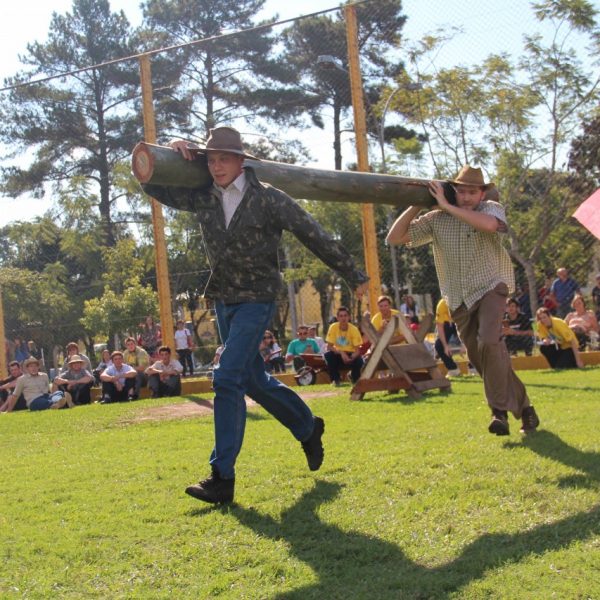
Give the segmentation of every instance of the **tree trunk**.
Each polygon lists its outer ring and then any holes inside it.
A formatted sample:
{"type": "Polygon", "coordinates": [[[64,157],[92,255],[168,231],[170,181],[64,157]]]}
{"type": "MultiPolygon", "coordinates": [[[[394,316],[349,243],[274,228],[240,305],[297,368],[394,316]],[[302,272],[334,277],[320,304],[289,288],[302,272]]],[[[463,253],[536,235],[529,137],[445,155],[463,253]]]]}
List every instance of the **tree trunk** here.
{"type": "MultiPolygon", "coordinates": [[[[283,190],[294,198],[322,201],[355,202],[360,203],[388,204],[403,208],[414,205],[426,208],[432,206],[434,202],[428,190],[428,184],[430,180],[360,172],[339,171],[311,168],[270,161],[246,160],[245,165],[254,169],[259,179],[283,190]]],[[[135,176],[140,182],[161,185],[197,189],[208,189],[212,184],[212,179],[208,171],[204,155],[199,153],[196,161],[188,161],[168,147],[154,145],[141,142],[133,149],[132,160],[132,169],[135,176]]]]}

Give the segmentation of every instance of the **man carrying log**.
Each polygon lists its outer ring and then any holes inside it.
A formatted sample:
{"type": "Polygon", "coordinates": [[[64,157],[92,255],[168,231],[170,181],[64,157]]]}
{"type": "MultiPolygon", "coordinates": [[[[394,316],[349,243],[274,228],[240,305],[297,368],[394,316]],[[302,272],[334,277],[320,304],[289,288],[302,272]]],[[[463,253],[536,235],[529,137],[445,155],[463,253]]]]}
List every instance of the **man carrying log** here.
{"type": "Polygon", "coordinates": [[[488,430],[497,435],[509,435],[508,411],[522,421],[521,432],[534,431],[540,423],[536,413],[530,404],[524,385],[513,371],[509,355],[501,336],[503,317],[508,293],[514,290],[514,274],[510,257],[501,242],[500,234],[508,231],[504,209],[498,202],[483,199],[487,191],[494,183],[485,184],[481,170],[465,165],[451,184],[456,192],[456,203],[452,204],[446,199],[442,183],[438,181],[430,182],[430,192],[437,202],[437,207],[417,219],[421,207],[410,207],[400,215],[389,231],[387,241],[391,244],[406,244],[413,247],[432,242],[435,263],[442,296],[446,299],[461,339],[467,350],[469,359],[483,378],[485,394],[493,415],[488,430]]]}
{"type": "Polygon", "coordinates": [[[211,476],[188,487],[185,492],[200,500],[211,503],[226,503],[234,501],[235,463],[243,442],[246,416],[245,393],[261,405],[288,429],[302,445],[310,471],[320,469],[324,455],[322,440],[324,420],[314,416],[308,407],[294,391],[266,373],[259,348],[264,331],[269,328],[275,308],[275,299],[281,284],[278,247],[283,230],[288,230],[329,267],[337,271],[360,295],[365,290],[367,277],[357,269],[346,251],[307,213],[288,195],[258,181],[252,168],[243,168],[244,159],[253,157],[245,152],[239,132],[229,126],[211,129],[205,148],[200,148],[183,140],[172,141],[170,146],[188,160],[195,160],[199,154],[205,154],[214,185],[206,191],[147,184],[143,186],[146,192],[167,206],[196,213],[211,269],[211,275],[204,294],[214,300],[220,336],[224,346],[218,367],[214,371],[213,387],[215,392],[214,405],[215,445],[210,458],[211,476]]]}

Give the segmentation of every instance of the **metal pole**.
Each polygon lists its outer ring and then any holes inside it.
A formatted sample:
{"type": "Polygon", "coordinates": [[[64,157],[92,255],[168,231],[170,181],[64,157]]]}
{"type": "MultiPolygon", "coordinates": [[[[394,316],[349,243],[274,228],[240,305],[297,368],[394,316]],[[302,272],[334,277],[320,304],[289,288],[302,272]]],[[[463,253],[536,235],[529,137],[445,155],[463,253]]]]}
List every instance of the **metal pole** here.
{"type": "MultiPolygon", "coordinates": [[[[369,172],[368,149],[366,127],[366,121],[361,74],[359,60],[357,20],[355,6],[346,6],[344,10],[345,14],[350,84],[354,117],[358,171],[369,172]]],[[[369,277],[369,309],[373,314],[376,309],[376,301],[381,292],[381,285],[373,204],[366,203],[362,205],[362,220],[363,240],[366,270],[369,277]]]]}
{"type": "MultiPolygon", "coordinates": [[[[379,139],[381,152],[382,166],[382,172],[387,174],[387,168],[385,148],[385,141],[384,132],[386,115],[392,99],[395,94],[402,88],[397,86],[389,95],[384,106],[382,113],[380,124],[379,139]]],[[[389,246],[390,253],[395,305],[398,310],[400,305],[399,282],[398,277],[396,246],[389,246]]],[[[390,226],[393,222],[392,212],[388,212],[388,226],[390,226]]]]}
{"type": "Polygon", "coordinates": [[[7,370],[6,349],[5,327],[4,318],[3,302],[2,297],[1,286],[0,288],[0,341],[2,345],[0,352],[0,377],[5,378],[8,374],[7,370]]]}
{"type": "MultiPolygon", "coordinates": [[[[155,247],[155,259],[161,328],[163,344],[169,346],[175,353],[174,332],[171,298],[168,271],[168,263],[164,230],[164,219],[161,204],[151,197],[152,218],[155,247]]],[[[140,78],[142,91],[143,117],[145,141],[151,143],[156,143],[156,131],[153,102],[150,55],[142,55],[139,60],[140,68],[140,78]]]]}

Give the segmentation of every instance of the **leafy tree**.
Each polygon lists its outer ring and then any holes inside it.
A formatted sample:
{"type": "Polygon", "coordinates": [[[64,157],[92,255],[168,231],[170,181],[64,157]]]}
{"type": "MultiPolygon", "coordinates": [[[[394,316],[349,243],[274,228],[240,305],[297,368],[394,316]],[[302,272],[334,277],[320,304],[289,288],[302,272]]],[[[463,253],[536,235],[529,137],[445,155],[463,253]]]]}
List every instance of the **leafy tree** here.
{"type": "Polygon", "coordinates": [[[74,304],[70,288],[65,282],[65,269],[58,263],[47,263],[42,271],[35,271],[24,268],[6,267],[0,268],[0,285],[2,292],[5,322],[5,331],[8,338],[19,335],[34,339],[39,347],[44,349],[45,356],[51,356],[53,347],[76,338],[79,328],[76,319],[72,321],[74,304]]]}
{"type": "Polygon", "coordinates": [[[158,313],[158,296],[151,286],[141,284],[141,274],[145,272],[144,261],[136,251],[136,242],[130,238],[118,242],[114,248],[107,248],[103,250],[107,270],[103,275],[105,286],[102,296],[86,300],[80,322],[92,338],[107,339],[111,348],[116,335],[122,333],[135,333],[146,315],[156,317],[158,313]]]}
{"type": "Polygon", "coordinates": [[[288,84],[294,79],[274,53],[275,38],[269,30],[250,31],[217,39],[213,39],[233,30],[252,30],[258,24],[253,18],[263,7],[265,0],[230,0],[199,2],[192,0],[147,0],[142,6],[145,18],[145,26],[155,34],[160,34],[160,44],[183,44],[191,41],[206,40],[201,43],[179,49],[176,57],[183,70],[182,83],[163,95],[180,106],[180,111],[189,114],[188,126],[175,131],[164,131],[165,136],[171,133],[203,136],[211,128],[221,123],[228,123],[239,117],[249,122],[261,117],[282,119],[292,117],[297,111],[302,92],[288,84]]]}
{"type": "Polygon", "coordinates": [[[14,196],[26,193],[41,197],[45,194],[48,183],[60,191],[75,176],[88,180],[94,187],[94,204],[98,209],[106,244],[113,245],[117,237],[112,212],[115,203],[124,190],[114,190],[119,171],[118,165],[140,137],[140,118],[133,110],[132,98],[139,95],[139,78],[135,62],[117,63],[87,70],[81,69],[135,53],[131,27],[123,12],[111,12],[108,0],[74,0],[71,12],[61,15],[54,13],[49,28],[47,42],[31,42],[21,60],[26,68],[4,82],[15,87],[0,101],[0,138],[11,150],[11,154],[24,153],[33,158],[28,167],[16,165],[1,170],[1,188],[3,193],[14,196]],[[26,85],[30,79],[54,75],[75,70],[74,74],[49,81],[26,85]]]}
{"type": "MultiPolygon", "coordinates": [[[[286,281],[291,281],[300,284],[307,280],[311,280],[317,292],[320,301],[322,322],[325,326],[333,313],[332,308],[335,291],[338,287],[341,291],[342,303],[350,307],[353,315],[357,314],[352,292],[338,275],[318,259],[298,241],[290,235],[284,235],[284,244],[288,249],[287,256],[291,257],[291,262],[284,271],[286,281]]],[[[302,201],[303,205],[327,231],[349,251],[355,257],[362,255],[362,246],[360,206],[357,204],[330,202],[302,201]]]]}
{"type": "MultiPolygon", "coordinates": [[[[561,170],[560,159],[565,143],[576,131],[582,111],[594,103],[598,96],[598,77],[587,72],[578,59],[577,51],[569,46],[571,36],[577,33],[597,48],[599,36],[595,10],[589,1],[545,0],[531,4],[536,17],[551,26],[553,34],[547,44],[537,32],[526,36],[524,53],[515,65],[507,55],[491,55],[480,65],[439,70],[434,73],[422,67],[445,41],[444,36],[428,36],[410,51],[410,75],[417,84],[396,95],[392,107],[423,128],[435,174],[442,177],[452,176],[462,163],[481,164],[493,173],[509,213],[510,252],[524,272],[531,290],[535,289],[540,267],[547,260],[560,261],[554,236],[558,230],[566,236],[560,250],[566,258],[570,253],[571,231],[563,228],[576,202],[573,191],[583,183],[561,170]]],[[[532,293],[532,309],[537,300],[532,293]]]]}
{"type": "MultiPolygon", "coordinates": [[[[316,126],[323,128],[324,124],[321,112],[324,106],[331,107],[333,114],[334,137],[333,141],[335,169],[342,169],[341,137],[344,116],[351,105],[351,97],[347,67],[346,27],[342,12],[333,17],[322,15],[297,21],[282,34],[286,50],[285,61],[297,78],[297,85],[305,91],[307,100],[303,108],[316,126]]],[[[401,31],[406,19],[401,13],[401,0],[382,0],[375,5],[367,3],[356,7],[358,27],[358,44],[361,57],[361,68],[365,92],[369,107],[374,106],[378,100],[382,84],[402,71],[402,65],[391,60],[390,54],[399,44],[401,31]]],[[[368,127],[377,138],[379,129],[373,110],[368,110],[368,127]]]]}

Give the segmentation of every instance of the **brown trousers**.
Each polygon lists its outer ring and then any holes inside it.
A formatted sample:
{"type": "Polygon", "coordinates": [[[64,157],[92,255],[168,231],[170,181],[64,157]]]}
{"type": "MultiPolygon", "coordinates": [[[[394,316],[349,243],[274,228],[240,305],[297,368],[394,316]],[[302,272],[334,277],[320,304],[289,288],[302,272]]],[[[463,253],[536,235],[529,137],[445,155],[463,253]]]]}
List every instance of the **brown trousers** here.
{"type": "Polygon", "coordinates": [[[523,409],[530,404],[525,387],[513,370],[510,357],[505,344],[501,338],[502,319],[504,315],[508,290],[506,284],[502,283],[488,292],[469,309],[463,304],[451,313],[456,325],[461,339],[466,348],[469,359],[482,377],[485,395],[489,406],[493,409],[510,411],[517,419],[521,418],[523,409]]]}

